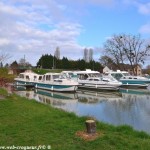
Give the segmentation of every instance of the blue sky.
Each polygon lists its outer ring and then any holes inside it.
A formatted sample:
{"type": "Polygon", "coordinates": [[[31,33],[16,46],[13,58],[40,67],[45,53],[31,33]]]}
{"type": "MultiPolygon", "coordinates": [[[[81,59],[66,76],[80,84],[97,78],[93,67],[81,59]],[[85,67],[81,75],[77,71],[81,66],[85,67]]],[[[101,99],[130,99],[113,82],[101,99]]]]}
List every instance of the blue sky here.
{"type": "Polygon", "coordinates": [[[11,57],[9,60],[10,63],[15,60],[19,61],[25,55],[27,61],[29,61],[32,65],[36,65],[36,63],[42,54],[54,54],[56,47],[60,48],[61,57],[64,56],[75,60],[83,58],[83,48],[93,48],[94,52],[94,59],[97,60],[102,55],[103,51],[103,43],[114,34],[118,34],[123,33],[136,35],[141,33],[141,37],[147,41],[150,41],[150,0],[8,0],[0,0],[0,54],[8,53],[11,57]]]}

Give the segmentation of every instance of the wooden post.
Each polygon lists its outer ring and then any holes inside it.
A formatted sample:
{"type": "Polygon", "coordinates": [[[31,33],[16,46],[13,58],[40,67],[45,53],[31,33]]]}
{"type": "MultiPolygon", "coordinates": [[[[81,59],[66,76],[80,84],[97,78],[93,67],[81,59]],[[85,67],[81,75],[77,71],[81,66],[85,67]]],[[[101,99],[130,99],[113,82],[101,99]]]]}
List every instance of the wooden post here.
{"type": "Polygon", "coordinates": [[[87,133],[90,134],[95,134],[96,132],[96,122],[93,120],[86,120],[85,124],[86,124],[87,133]]]}

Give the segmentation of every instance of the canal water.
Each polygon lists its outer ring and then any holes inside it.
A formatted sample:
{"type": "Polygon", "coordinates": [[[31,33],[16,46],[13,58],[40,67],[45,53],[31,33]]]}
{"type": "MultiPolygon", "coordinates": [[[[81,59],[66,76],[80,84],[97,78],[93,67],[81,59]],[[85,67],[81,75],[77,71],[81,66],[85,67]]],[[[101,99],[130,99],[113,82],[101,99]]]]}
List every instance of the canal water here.
{"type": "Polygon", "coordinates": [[[118,92],[100,92],[88,91],[80,90],[75,93],[64,93],[54,92],[42,90],[35,90],[27,91],[29,90],[24,90],[19,87],[16,91],[18,95],[26,97],[30,99],[34,99],[39,102],[44,103],[51,106],[63,109],[69,112],[73,112],[79,116],[90,116],[95,118],[100,121],[111,124],[116,125],[129,125],[133,127],[135,129],[141,131],[141,130],[146,132],[150,135],[150,91],[145,89],[146,90],[138,89],[140,90],[134,89],[131,90],[127,89],[122,89],[118,92]]]}

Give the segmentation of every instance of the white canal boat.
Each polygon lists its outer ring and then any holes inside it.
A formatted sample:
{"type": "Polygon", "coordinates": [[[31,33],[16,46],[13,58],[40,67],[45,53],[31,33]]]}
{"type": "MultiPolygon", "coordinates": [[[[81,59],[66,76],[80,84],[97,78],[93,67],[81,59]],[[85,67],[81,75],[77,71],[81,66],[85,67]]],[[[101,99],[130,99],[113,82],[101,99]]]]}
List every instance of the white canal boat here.
{"type": "Polygon", "coordinates": [[[67,77],[75,80],[78,81],[79,85],[79,88],[91,89],[96,90],[118,90],[121,85],[122,85],[122,83],[113,78],[103,78],[99,72],[97,71],[93,71],[89,69],[85,70],[87,71],[63,71],[62,74],[67,77]]]}
{"type": "Polygon", "coordinates": [[[146,88],[148,87],[150,83],[150,79],[146,78],[147,77],[137,76],[133,76],[128,73],[129,72],[123,71],[118,70],[116,71],[112,71],[105,73],[106,77],[109,77],[117,79],[118,81],[122,82],[122,86],[134,88],[146,88]]]}
{"type": "Polygon", "coordinates": [[[78,87],[79,83],[78,85],[78,82],[67,78],[62,77],[61,74],[57,73],[46,73],[41,80],[35,82],[35,88],[47,90],[56,91],[65,92],[76,91],[78,87]]]}
{"type": "Polygon", "coordinates": [[[19,74],[19,76],[14,79],[15,83],[15,85],[20,86],[26,86],[26,87],[30,86],[34,86],[34,84],[37,80],[38,81],[42,79],[42,75],[39,75],[31,71],[26,71],[24,72],[19,74]]]}

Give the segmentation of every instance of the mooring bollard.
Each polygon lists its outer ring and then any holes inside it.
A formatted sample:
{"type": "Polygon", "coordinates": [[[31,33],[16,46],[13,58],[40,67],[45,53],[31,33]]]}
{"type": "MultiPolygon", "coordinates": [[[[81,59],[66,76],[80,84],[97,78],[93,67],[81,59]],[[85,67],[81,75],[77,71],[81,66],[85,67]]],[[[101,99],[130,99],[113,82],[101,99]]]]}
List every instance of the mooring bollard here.
{"type": "Polygon", "coordinates": [[[87,133],[90,134],[95,134],[96,132],[96,122],[93,120],[86,120],[85,124],[86,124],[87,133]]]}

